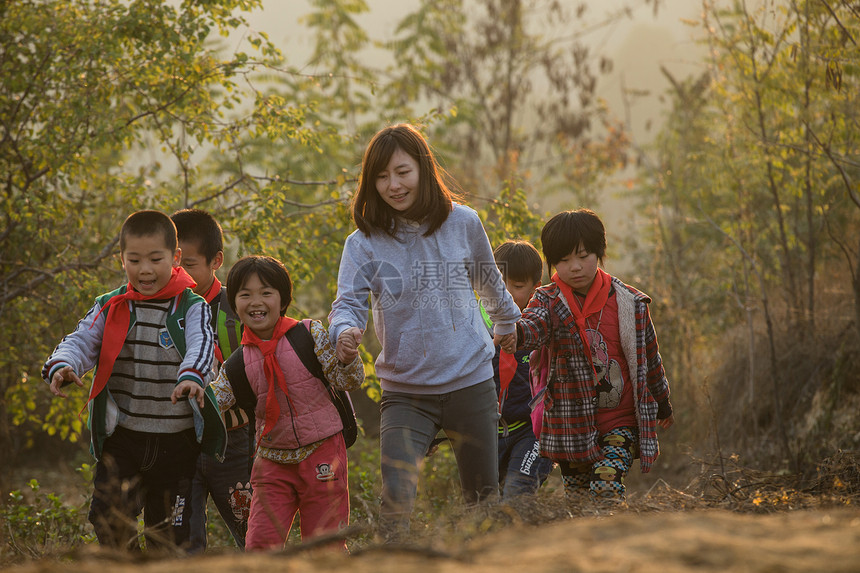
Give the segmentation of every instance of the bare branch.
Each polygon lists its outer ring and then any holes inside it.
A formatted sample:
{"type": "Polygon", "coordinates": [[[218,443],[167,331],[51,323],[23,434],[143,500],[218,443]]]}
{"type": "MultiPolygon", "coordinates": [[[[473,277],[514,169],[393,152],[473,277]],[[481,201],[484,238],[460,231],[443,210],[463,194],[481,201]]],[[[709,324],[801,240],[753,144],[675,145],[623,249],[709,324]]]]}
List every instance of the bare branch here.
{"type": "Polygon", "coordinates": [[[60,265],[50,269],[28,269],[38,275],[25,283],[5,292],[0,295],[0,307],[20,296],[26,295],[43,283],[61,274],[71,271],[89,269],[98,267],[102,260],[110,256],[119,240],[117,235],[91,260],[84,262],[60,265]]]}
{"type": "Polygon", "coordinates": [[[826,210],[823,212],[823,216],[826,229],[829,237],[840,249],[845,257],[851,276],[854,281],[857,277],[853,263],[854,256],[856,256],[846,244],[839,239],[833,231],[826,210]]]}
{"type": "Polygon", "coordinates": [[[834,19],[836,23],[845,35],[856,47],[857,43],[851,34],[842,23],[835,12],[826,0],[820,0],[825,7],[834,19]]]}
{"type": "Polygon", "coordinates": [[[853,183],[850,176],[845,170],[839,161],[834,156],[829,145],[822,143],[813,129],[808,126],[808,130],[818,146],[830,160],[833,165],[839,171],[847,192],[852,200],[859,209],[860,207],[860,197],[853,188],[853,183]]]}
{"type": "Polygon", "coordinates": [[[230,183],[222,189],[210,195],[187,204],[187,208],[193,208],[201,204],[215,199],[227,193],[244,181],[249,177],[243,174],[234,181],[230,183]]]}
{"type": "Polygon", "coordinates": [[[307,186],[335,186],[344,183],[353,183],[357,182],[357,178],[349,178],[339,181],[338,179],[334,179],[323,181],[309,181],[295,180],[288,178],[282,177],[278,175],[274,176],[259,176],[249,175],[248,177],[256,180],[272,182],[273,183],[284,183],[292,185],[307,186]]]}

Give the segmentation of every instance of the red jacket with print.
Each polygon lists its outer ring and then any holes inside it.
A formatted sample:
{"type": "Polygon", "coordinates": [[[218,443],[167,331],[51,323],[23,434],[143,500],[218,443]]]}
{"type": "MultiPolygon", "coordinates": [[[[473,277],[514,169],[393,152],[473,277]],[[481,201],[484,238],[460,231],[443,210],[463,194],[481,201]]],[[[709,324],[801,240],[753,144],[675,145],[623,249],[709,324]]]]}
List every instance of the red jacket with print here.
{"type": "MultiPolygon", "coordinates": [[[[550,368],[544,406],[543,427],[540,438],[541,455],[557,461],[588,463],[602,459],[596,420],[597,396],[592,370],[572,314],[559,288],[554,283],[537,289],[518,324],[519,349],[531,350],[546,345],[550,353],[550,368]]],[[[618,303],[618,320],[621,342],[634,392],[634,407],[638,423],[640,464],[642,472],[648,472],[659,452],[656,431],[656,420],[668,417],[672,412],[669,396],[669,389],[648,308],[651,299],[643,293],[612,276],[612,287],[618,303]]]]}

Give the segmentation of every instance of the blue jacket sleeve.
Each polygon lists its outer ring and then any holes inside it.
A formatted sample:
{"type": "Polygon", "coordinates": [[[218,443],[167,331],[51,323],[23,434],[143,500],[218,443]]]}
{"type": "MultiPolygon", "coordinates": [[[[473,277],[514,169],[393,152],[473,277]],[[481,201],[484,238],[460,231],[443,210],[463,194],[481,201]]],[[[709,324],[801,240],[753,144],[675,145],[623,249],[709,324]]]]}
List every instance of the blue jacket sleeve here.
{"type": "Polygon", "coordinates": [[[185,329],[186,351],[177,375],[177,381],[187,380],[193,380],[204,386],[208,383],[214,359],[214,343],[215,337],[211,327],[211,310],[208,303],[204,301],[193,305],[187,310],[185,318],[185,329]]]}

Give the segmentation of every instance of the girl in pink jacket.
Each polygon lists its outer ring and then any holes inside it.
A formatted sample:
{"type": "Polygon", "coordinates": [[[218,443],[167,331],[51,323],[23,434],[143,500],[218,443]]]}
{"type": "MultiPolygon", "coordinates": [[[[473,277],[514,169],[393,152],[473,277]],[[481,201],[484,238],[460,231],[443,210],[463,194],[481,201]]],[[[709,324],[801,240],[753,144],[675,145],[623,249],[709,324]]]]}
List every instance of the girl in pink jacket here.
{"type": "Polygon", "coordinates": [[[244,325],[241,356],[248,384],[240,388],[237,380],[230,381],[226,363],[212,385],[221,408],[228,409],[244,396],[252,402],[256,420],[256,456],[251,474],[252,496],[246,543],[247,550],[279,548],[284,545],[296,514],[300,513],[302,538],[338,530],[348,524],[349,506],[346,447],[341,432],[343,428],[340,417],[323,382],[311,374],[287,336],[289,330],[307,328],[314,339],[314,352],[328,381],[335,389],[348,390],[359,388],[364,379],[363,365],[359,357],[345,365],[338,362],[324,326],[318,321],[299,321],[285,316],[291,297],[292,286],[288,272],[280,261],[263,255],[241,258],[232,268],[227,279],[227,299],[244,325]]]}

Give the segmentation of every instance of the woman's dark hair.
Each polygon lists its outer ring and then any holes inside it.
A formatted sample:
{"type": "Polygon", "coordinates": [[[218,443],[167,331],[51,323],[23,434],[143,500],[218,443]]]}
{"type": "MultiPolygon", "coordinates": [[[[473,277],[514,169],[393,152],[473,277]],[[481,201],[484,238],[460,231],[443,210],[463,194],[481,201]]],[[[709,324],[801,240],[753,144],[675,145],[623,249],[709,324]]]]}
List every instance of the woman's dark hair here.
{"type": "Polygon", "coordinates": [[[429,222],[429,227],[424,236],[430,235],[441,226],[451,211],[456,194],[451,191],[444,181],[446,174],[436,160],[425,138],[410,124],[397,124],[383,129],[376,133],[365,150],[359,182],[352,206],[353,218],[359,230],[368,235],[380,230],[392,236],[396,234],[398,222],[397,215],[413,220],[429,222]],[[415,160],[419,168],[418,195],[413,205],[406,212],[398,213],[381,198],[376,188],[377,175],[385,169],[398,148],[415,160]]]}
{"type": "Polygon", "coordinates": [[[526,281],[531,284],[535,284],[541,281],[543,265],[539,252],[530,242],[523,240],[507,240],[494,250],[494,259],[502,274],[504,280],[519,281],[526,281]]]}
{"type": "Polygon", "coordinates": [[[280,293],[281,303],[280,315],[285,316],[286,311],[292,299],[292,283],[288,272],[282,262],[270,256],[245,256],[237,261],[231,268],[227,278],[227,294],[230,307],[236,312],[235,301],[238,291],[242,289],[250,276],[256,274],[264,285],[274,288],[280,293]]]}
{"type": "Polygon", "coordinates": [[[602,265],[606,249],[605,229],[601,219],[592,211],[584,208],[571,211],[564,211],[553,216],[544,226],[541,233],[541,243],[544,256],[549,267],[553,267],[562,259],[581,246],[586,252],[595,254],[602,265]]]}

